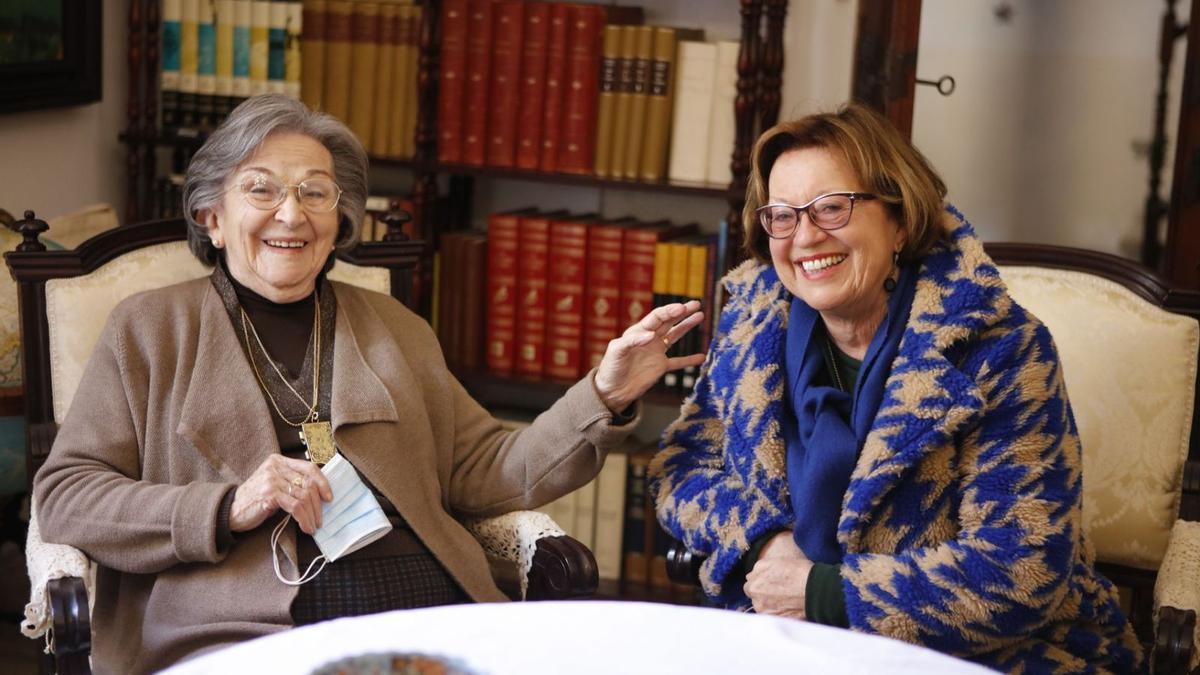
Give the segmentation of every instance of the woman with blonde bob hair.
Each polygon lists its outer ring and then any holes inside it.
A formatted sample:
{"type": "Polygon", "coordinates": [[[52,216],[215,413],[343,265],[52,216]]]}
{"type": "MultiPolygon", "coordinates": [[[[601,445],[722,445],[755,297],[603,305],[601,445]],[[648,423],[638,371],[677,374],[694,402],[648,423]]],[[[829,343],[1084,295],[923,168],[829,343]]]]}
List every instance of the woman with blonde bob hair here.
{"type": "Polygon", "coordinates": [[[1081,527],[1081,451],[1055,346],[1044,324],[1013,301],[970,224],[945,199],[946,187],[926,159],[879,114],[853,103],[837,111],[783,123],[764,132],[754,147],[744,222],[748,260],[725,277],[728,300],[695,392],[667,432],[649,471],[660,523],[691,550],[707,557],[700,574],[705,593],[725,606],[831,624],[911,642],[1000,669],[1036,672],[1133,671],[1143,658],[1111,584],[1097,573],[1081,527]]]}

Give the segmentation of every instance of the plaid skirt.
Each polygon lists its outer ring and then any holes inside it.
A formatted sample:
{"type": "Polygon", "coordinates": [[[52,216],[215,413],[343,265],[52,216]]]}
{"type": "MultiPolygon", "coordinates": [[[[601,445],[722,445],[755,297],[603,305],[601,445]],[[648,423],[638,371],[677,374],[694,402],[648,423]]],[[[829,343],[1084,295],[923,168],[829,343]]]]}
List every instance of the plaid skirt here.
{"type": "Polygon", "coordinates": [[[315,579],[301,586],[291,608],[291,614],[296,626],[337,618],[369,614],[393,610],[465,603],[471,600],[430,553],[413,553],[402,555],[356,559],[352,557],[328,564],[315,579]]]}

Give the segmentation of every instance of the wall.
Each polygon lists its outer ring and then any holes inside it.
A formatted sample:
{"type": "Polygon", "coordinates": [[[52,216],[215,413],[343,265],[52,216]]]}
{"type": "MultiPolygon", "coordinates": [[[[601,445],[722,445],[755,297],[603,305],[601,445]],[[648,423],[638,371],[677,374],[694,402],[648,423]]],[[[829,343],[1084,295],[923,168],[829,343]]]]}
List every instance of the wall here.
{"type": "Polygon", "coordinates": [[[102,101],[88,105],[0,115],[0,206],[19,218],[24,210],[33,208],[40,217],[49,218],[98,202],[112,202],[123,215],[126,153],[116,137],[124,126],[125,100],[128,79],[125,56],[127,7],[125,1],[103,3],[102,66],[102,101]]]}
{"type": "MultiPolygon", "coordinates": [[[[1117,0],[1012,0],[1004,1],[923,0],[918,76],[933,79],[948,73],[956,78],[959,90],[945,99],[928,87],[918,87],[912,137],[948,181],[951,199],[965,212],[985,239],[1041,242],[1085,247],[1136,257],[1141,238],[1142,210],[1148,187],[1148,162],[1137,147],[1147,144],[1152,134],[1154,96],[1157,88],[1157,34],[1164,3],[1117,0]],[[1005,22],[993,14],[998,6],[1009,6],[1012,16],[1005,22]]],[[[1168,137],[1175,133],[1184,52],[1182,40],[1176,46],[1175,71],[1170,90],[1168,137]]],[[[1169,191],[1170,158],[1163,179],[1169,191]]]]}

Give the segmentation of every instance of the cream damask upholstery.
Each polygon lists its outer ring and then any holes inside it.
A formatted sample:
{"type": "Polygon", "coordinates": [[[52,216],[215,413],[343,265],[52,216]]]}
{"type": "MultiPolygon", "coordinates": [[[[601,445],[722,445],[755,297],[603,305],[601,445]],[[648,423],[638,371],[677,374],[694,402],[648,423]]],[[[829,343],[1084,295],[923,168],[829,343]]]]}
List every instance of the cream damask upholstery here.
{"type": "Polygon", "coordinates": [[[1015,300],[1046,323],[1057,345],[1083,449],[1084,472],[1083,521],[1099,560],[1152,570],[1160,569],[1173,526],[1178,516],[1182,475],[1192,423],[1200,325],[1193,319],[1158,308],[1121,285],[1090,274],[1039,267],[1001,267],[1001,275],[1015,300]]]}
{"type": "MultiPolygon", "coordinates": [[[[208,275],[211,270],[202,265],[192,254],[183,240],[143,248],[130,252],[86,275],[47,281],[46,286],[47,321],[51,327],[58,325],[60,316],[72,316],[72,331],[50,331],[50,357],[55,422],[61,424],[78,385],[88,358],[99,337],[109,313],[123,299],[137,293],[208,275]],[[89,308],[89,322],[79,321],[78,308],[89,308]]],[[[386,268],[360,266],[338,260],[329,273],[329,278],[384,293],[390,293],[390,273],[386,268]]]]}
{"type": "MultiPolygon", "coordinates": [[[[1045,322],[1057,345],[1083,451],[1083,524],[1099,561],[1157,571],[1152,599],[1156,641],[1171,633],[1159,631],[1160,608],[1200,611],[1200,523],[1178,519],[1184,471],[1193,423],[1200,326],[1194,318],[1169,311],[1141,297],[1123,285],[1086,272],[1011,265],[999,268],[1013,298],[1045,322]]],[[[1194,626],[1189,669],[1200,666],[1200,627],[1194,626]]],[[[1155,649],[1171,654],[1174,646],[1159,644],[1155,649]]]]}

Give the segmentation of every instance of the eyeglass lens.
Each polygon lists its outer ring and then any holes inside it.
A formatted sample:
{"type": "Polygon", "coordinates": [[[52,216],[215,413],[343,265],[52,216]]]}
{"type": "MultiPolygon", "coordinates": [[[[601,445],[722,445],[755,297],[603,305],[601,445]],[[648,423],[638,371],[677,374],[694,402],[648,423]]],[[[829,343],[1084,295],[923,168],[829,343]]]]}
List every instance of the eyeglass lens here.
{"type": "Polygon", "coordinates": [[[287,185],[275,178],[264,174],[250,174],[242,178],[238,186],[247,202],[259,209],[272,209],[283,203],[290,188],[295,188],[300,203],[304,208],[314,211],[329,211],[335,207],[340,195],[338,187],[332,180],[321,177],[314,177],[306,180],[297,185],[287,185]]]}
{"type": "MultiPolygon", "coordinates": [[[[853,208],[853,199],[847,195],[829,195],[820,198],[808,205],[805,209],[814,225],[825,230],[837,229],[845,225],[848,221],[853,208]]],[[[760,221],[769,234],[774,237],[785,237],[791,234],[798,225],[801,209],[788,205],[771,205],[760,211],[760,221]]]]}

